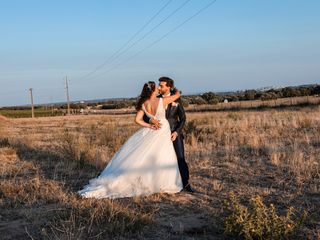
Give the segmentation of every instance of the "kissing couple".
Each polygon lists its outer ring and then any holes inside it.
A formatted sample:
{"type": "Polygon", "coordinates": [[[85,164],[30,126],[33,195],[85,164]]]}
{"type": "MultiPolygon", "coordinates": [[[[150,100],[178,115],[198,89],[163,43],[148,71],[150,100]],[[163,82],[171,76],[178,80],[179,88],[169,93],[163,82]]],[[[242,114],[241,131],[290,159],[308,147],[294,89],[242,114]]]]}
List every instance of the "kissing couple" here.
{"type": "Polygon", "coordinates": [[[78,192],[83,198],[119,198],[140,196],[144,196],[156,193],[176,193],[181,191],[194,192],[189,183],[189,171],[184,154],[184,147],[182,130],[186,120],[185,112],[180,99],[181,92],[174,88],[174,81],[167,77],[160,77],[158,87],[155,82],[145,83],[136,105],[137,112],[135,118],[135,123],[143,127],[130,137],[113,157],[106,167],[97,178],[90,180],[88,185],[78,192]]]}

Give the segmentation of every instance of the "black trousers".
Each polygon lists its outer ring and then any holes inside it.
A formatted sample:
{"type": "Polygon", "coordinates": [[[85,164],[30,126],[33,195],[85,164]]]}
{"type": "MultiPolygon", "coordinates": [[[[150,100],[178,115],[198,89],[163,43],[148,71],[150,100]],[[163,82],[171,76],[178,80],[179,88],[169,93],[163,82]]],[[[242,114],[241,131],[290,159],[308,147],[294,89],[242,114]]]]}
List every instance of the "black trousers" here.
{"type": "Polygon", "coordinates": [[[177,157],[180,174],[182,179],[183,187],[187,186],[189,183],[189,171],[188,166],[185,160],[184,148],[183,137],[182,135],[178,135],[176,139],[173,143],[174,147],[177,157]]]}

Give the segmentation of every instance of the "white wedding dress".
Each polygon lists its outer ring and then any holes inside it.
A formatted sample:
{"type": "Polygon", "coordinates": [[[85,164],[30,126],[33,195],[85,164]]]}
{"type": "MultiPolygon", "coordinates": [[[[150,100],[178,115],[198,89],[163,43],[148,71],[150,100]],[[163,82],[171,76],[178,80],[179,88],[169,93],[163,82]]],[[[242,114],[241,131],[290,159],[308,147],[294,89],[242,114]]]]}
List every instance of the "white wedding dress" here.
{"type": "Polygon", "coordinates": [[[161,120],[162,126],[160,130],[153,130],[149,128],[142,128],[129,138],[112,159],[107,166],[97,178],[90,180],[88,185],[78,192],[82,197],[89,198],[117,198],[130,197],[144,195],[149,195],[153,193],[175,193],[181,191],[182,187],[182,182],[178,166],[176,154],[170,137],[171,133],[169,123],[165,117],[165,110],[163,106],[162,98],[160,98],[156,112],[154,116],[148,113],[143,104],[142,109],[149,117],[154,117],[161,120]]]}

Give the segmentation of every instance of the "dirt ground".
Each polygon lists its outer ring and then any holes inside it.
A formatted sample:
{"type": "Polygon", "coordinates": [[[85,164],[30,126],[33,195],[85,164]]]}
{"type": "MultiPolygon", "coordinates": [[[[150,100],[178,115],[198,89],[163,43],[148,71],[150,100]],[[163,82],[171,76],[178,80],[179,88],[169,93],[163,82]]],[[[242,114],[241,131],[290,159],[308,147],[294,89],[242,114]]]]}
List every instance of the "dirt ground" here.
{"type": "Polygon", "coordinates": [[[195,113],[188,113],[185,134],[186,158],[189,164],[192,187],[198,192],[191,194],[183,192],[175,194],[155,194],[150,196],[115,200],[82,199],[75,193],[92,178],[96,177],[127,138],[139,128],[133,124],[133,115],[105,116],[79,116],[24,119],[12,119],[0,118],[0,229],[1,239],[104,239],[108,238],[121,239],[233,239],[224,233],[222,204],[234,192],[243,204],[247,204],[251,197],[260,195],[266,204],[273,203],[281,214],[291,205],[299,212],[308,211],[307,218],[299,230],[289,237],[293,239],[320,239],[320,108],[300,108],[298,109],[254,111],[195,113]]]}

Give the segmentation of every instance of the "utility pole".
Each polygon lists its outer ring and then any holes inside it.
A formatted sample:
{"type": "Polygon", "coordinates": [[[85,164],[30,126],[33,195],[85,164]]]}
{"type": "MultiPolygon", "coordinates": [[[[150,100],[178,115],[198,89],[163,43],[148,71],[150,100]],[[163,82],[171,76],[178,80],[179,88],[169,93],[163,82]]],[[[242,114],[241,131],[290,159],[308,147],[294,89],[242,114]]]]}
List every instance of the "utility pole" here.
{"type": "Polygon", "coordinates": [[[32,93],[33,89],[31,88],[28,90],[30,91],[31,103],[32,114],[32,118],[34,118],[34,108],[33,95],[33,91],[32,93]]]}
{"type": "Polygon", "coordinates": [[[69,93],[68,80],[66,75],[66,88],[67,102],[67,106],[68,110],[67,111],[67,115],[70,115],[70,104],[69,93]]]}
{"type": "Polygon", "coordinates": [[[52,117],[54,112],[53,111],[53,99],[51,95],[50,99],[51,105],[51,113],[52,117]]]}

